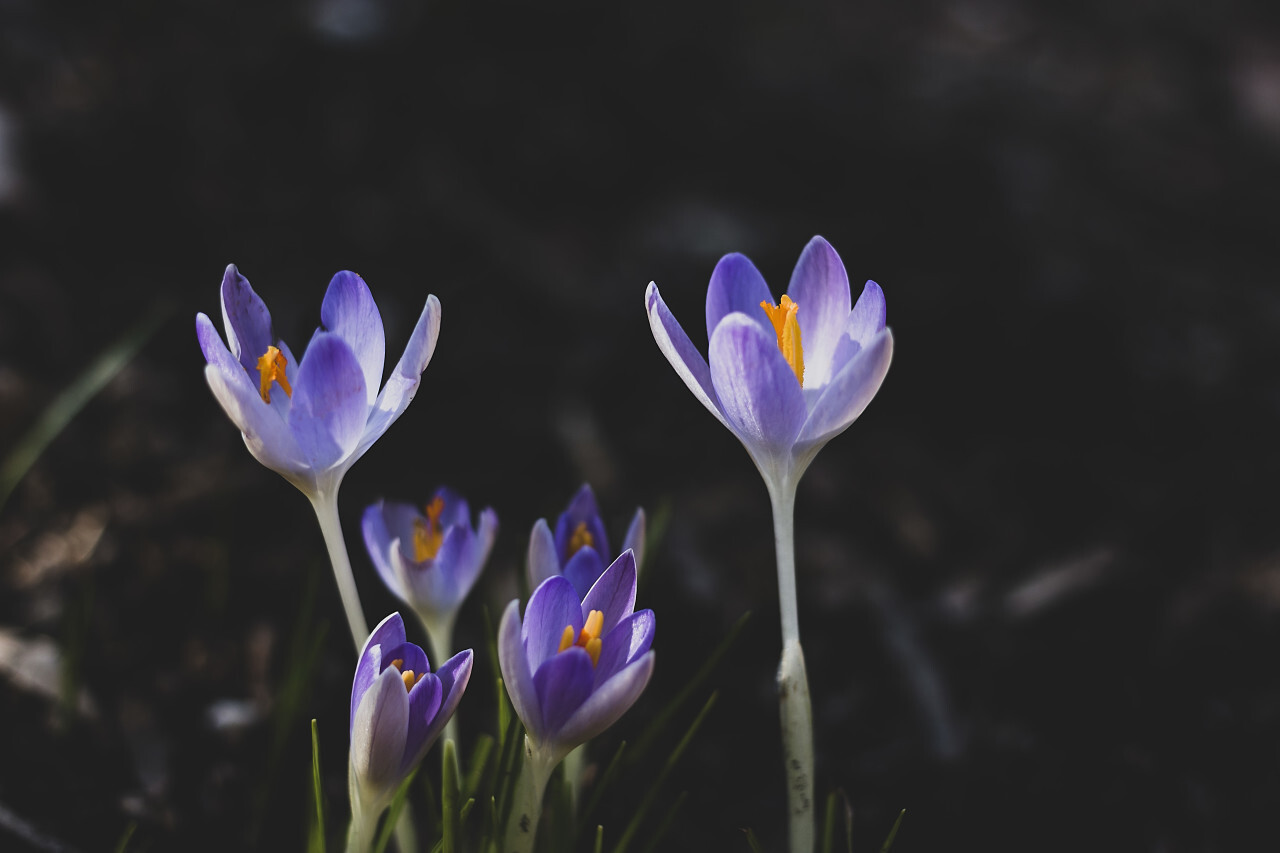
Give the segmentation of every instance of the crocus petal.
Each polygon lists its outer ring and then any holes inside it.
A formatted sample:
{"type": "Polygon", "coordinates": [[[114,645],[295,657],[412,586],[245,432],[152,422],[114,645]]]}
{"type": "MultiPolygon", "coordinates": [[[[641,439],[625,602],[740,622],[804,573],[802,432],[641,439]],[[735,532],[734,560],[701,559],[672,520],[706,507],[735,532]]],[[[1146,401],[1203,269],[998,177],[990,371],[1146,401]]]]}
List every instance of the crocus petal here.
{"type": "Polygon", "coordinates": [[[542,662],[556,654],[565,626],[572,626],[576,637],[585,622],[579,598],[568,580],[557,575],[542,583],[532,594],[525,611],[522,634],[527,652],[530,670],[535,671],[542,662]]]}
{"type": "Polygon", "coordinates": [[[221,287],[221,305],[229,350],[250,374],[256,371],[258,358],[262,356],[273,342],[270,314],[266,306],[234,264],[229,264],[225,271],[221,287]]]}
{"type": "Polygon", "coordinates": [[[439,712],[443,694],[442,684],[436,675],[427,672],[413,687],[408,693],[409,705],[407,729],[400,770],[402,775],[407,774],[423,756],[429,747],[428,736],[439,712]]]}
{"type": "Polygon", "coordinates": [[[774,333],[765,331],[755,322],[743,314],[735,313],[724,318],[713,334],[710,347],[710,368],[713,384],[731,428],[755,455],[762,452],[776,457],[788,452],[807,414],[800,384],[778,347],[774,333]]]}
{"type": "Polygon", "coordinates": [[[499,626],[498,641],[498,650],[501,675],[516,714],[530,732],[538,733],[542,731],[541,715],[524,642],[518,600],[512,600],[505,611],[499,626]]]}
{"type": "Polygon", "coordinates": [[[844,265],[833,247],[823,237],[815,236],[805,247],[793,272],[787,292],[798,306],[797,317],[801,332],[805,366],[804,383],[806,387],[821,387],[831,380],[830,365],[839,339],[845,330],[845,324],[851,309],[850,286],[844,265]]]}
{"type": "Polygon", "coordinates": [[[562,570],[562,575],[571,582],[578,597],[583,598],[599,578],[605,569],[605,563],[594,547],[584,546],[577,551],[569,560],[562,570]]]}
{"type": "Polygon", "coordinates": [[[566,509],[557,520],[555,535],[557,553],[563,562],[569,559],[569,545],[579,524],[586,524],[586,532],[591,536],[591,543],[599,553],[605,554],[609,552],[607,536],[593,492],[588,484],[584,484],[575,495],[566,509]]]}
{"type": "Polygon", "coordinates": [[[799,436],[798,444],[811,444],[815,442],[824,442],[845,429],[862,413],[880,387],[890,365],[893,349],[893,338],[890,329],[885,329],[841,369],[818,399],[799,436]]]}
{"type": "Polygon", "coordinates": [[[358,459],[390,426],[402,414],[414,397],[421,380],[421,376],[432,356],[439,336],[441,317],[440,301],[433,295],[429,295],[404,352],[376,399],[354,458],[358,459]]]}
{"type": "Polygon", "coordinates": [[[323,471],[349,458],[360,442],[368,412],[362,368],[351,349],[342,338],[333,333],[322,332],[313,337],[299,367],[290,419],[290,427],[304,455],[316,470],[323,471]]]}
{"type": "Polygon", "coordinates": [[[585,619],[593,609],[603,613],[602,634],[607,634],[624,618],[633,612],[635,600],[637,583],[636,566],[633,552],[625,551],[603,573],[583,599],[581,606],[581,618],[585,619]]]}
{"type": "Polygon", "coordinates": [[[622,546],[623,551],[629,550],[633,552],[638,573],[643,566],[644,550],[646,538],[646,516],[643,508],[637,508],[626,534],[622,546]]]}
{"type": "Polygon", "coordinates": [[[390,667],[380,674],[361,699],[352,720],[350,747],[350,760],[352,769],[357,779],[370,785],[382,794],[399,784],[408,723],[409,699],[399,674],[390,667]]]}
{"type": "Polygon", "coordinates": [[[455,609],[467,590],[461,588],[457,581],[455,570],[469,549],[473,534],[465,527],[454,526],[446,531],[439,550],[434,558],[419,563],[407,558],[404,551],[413,545],[401,541],[391,551],[391,563],[399,583],[403,584],[411,602],[416,609],[434,613],[444,613],[455,609]]]}
{"type": "Polygon", "coordinates": [[[380,314],[367,285],[359,275],[349,271],[343,271],[336,274],[331,280],[321,305],[321,320],[324,328],[342,338],[352,350],[361,366],[365,379],[366,405],[371,408],[376,400],[381,383],[385,357],[385,343],[383,323],[380,314]]]}
{"type": "Polygon", "coordinates": [[[473,659],[473,650],[467,649],[455,655],[438,668],[435,674],[442,686],[442,696],[441,703],[430,726],[427,731],[422,751],[429,749],[445,726],[453,716],[466,689],[472,671],[473,659]]]}
{"type": "Polygon", "coordinates": [[[205,376],[212,392],[228,416],[240,431],[247,448],[261,464],[278,472],[302,488],[310,473],[310,465],[286,424],[272,411],[263,405],[257,391],[211,363],[205,367],[205,376]]]}
{"type": "Polygon", "coordinates": [[[655,284],[651,282],[646,290],[646,307],[652,332],[659,348],[694,395],[723,425],[730,426],[717,401],[707,362],[693,345],[687,334],[676,320],[662,299],[655,284]]]}
{"type": "Polygon", "coordinates": [[[581,647],[573,646],[543,663],[535,673],[533,679],[542,715],[545,737],[554,738],[556,732],[582,704],[590,694],[594,683],[594,669],[590,655],[581,647]]]}
{"type": "Polygon", "coordinates": [[[478,527],[474,535],[468,537],[469,545],[467,553],[462,556],[459,568],[455,573],[455,583],[460,591],[459,600],[466,596],[474,584],[487,561],[495,541],[498,528],[498,516],[492,508],[485,508],[481,513],[478,527]]]}
{"type": "Polygon", "coordinates": [[[556,734],[557,740],[564,744],[576,746],[597,736],[620,718],[634,703],[647,684],[652,674],[655,653],[650,651],[598,686],[590,696],[574,713],[556,734]]]}
{"type": "Polygon", "coordinates": [[[764,329],[771,331],[771,326],[767,315],[761,306],[761,301],[773,305],[775,301],[763,277],[747,257],[738,252],[723,256],[713,271],[709,284],[706,301],[706,324],[708,341],[721,321],[730,313],[739,312],[747,315],[764,329]]]}
{"type": "Polygon", "coordinates": [[[384,669],[393,665],[398,660],[402,662],[395,667],[402,673],[409,671],[419,674],[430,671],[429,660],[424,650],[415,644],[406,642],[395,646],[383,646],[381,650],[382,665],[384,669]]]}
{"type": "Polygon", "coordinates": [[[556,551],[554,538],[546,519],[538,519],[531,532],[527,556],[527,568],[531,586],[535,588],[549,578],[559,574],[561,567],[556,551]]]}
{"type": "Polygon", "coordinates": [[[846,333],[865,348],[879,332],[886,328],[887,309],[883,292],[878,283],[868,280],[848,319],[846,333]]]}
{"type": "Polygon", "coordinates": [[[392,568],[389,555],[393,538],[388,528],[384,512],[384,501],[379,500],[365,509],[361,521],[362,536],[370,558],[383,581],[391,590],[399,595],[396,589],[397,582],[395,573],[392,568]]]}
{"type": "Polygon", "coordinates": [[[635,613],[621,620],[615,628],[603,636],[601,650],[596,666],[595,683],[599,685],[611,677],[622,668],[649,650],[654,634],[656,624],[653,611],[647,609],[635,613]]]}
{"type": "Polygon", "coordinates": [[[468,503],[462,495],[453,490],[446,487],[441,487],[434,493],[433,498],[438,498],[442,501],[443,507],[438,522],[442,528],[460,525],[470,528],[471,524],[470,511],[468,503]]]}
{"type": "Polygon", "coordinates": [[[384,618],[373,630],[362,649],[354,676],[350,706],[350,724],[353,728],[357,707],[362,697],[382,670],[381,661],[381,650],[395,647],[405,643],[406,636],[403,621],[398,612],[394,612],[384,618]]]}

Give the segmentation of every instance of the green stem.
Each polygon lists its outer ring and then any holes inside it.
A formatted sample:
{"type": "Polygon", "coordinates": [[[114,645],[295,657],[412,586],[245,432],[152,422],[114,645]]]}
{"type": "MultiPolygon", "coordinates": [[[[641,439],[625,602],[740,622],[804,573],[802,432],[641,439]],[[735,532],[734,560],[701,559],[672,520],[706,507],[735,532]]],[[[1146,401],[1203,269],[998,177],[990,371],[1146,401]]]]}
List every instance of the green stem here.
{"type": "Polygon", "coordinates": [[[769,490],[772,504],[777,561],[783,647],[777,677],[779,696],[785,780],[788,794],[790,853],[812,853],[815,841],[814,778],[814,754],[812,710],[802,648],[800,642],[795,570],[794,531],[794,486],[785,483],[781,488],[769,490]]]}
{"type": "Polygon", "coordinates": [[[342,531],[337,508],[337,489],[312,497],[312,503],[328,552],[344,609],[357,654],[361,651],[369,633],[361,605],[342,531]]]}
{"type": "Polygon", "coordinates": [[[369,853],[373,844],[381,809],[369,816],[361,806],[358,796],[353,793],[351,800],[352,817],[347,840],[346,853],[369,853]]]}
{"type": "Polygon", "coordinates": [[[524,744],[524,759],[521,771],[512,794],[513,800],[501,853],[532,853],[542,809],[542,801],[546,786],[552,772],[558,763],[534,747],[527,735],[524,744]]]}

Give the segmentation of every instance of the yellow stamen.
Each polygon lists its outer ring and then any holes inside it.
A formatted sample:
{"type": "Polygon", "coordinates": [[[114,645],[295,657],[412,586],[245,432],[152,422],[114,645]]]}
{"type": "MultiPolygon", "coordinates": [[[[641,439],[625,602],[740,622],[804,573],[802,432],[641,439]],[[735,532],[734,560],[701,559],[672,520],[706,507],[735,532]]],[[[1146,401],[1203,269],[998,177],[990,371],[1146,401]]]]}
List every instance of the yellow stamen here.
{"type": "Polygon", "coordinates": [[[402,673],[401,677],[405,685],[407,691],[411,689],[416,682],[414,672],[411,670],[407,670],[402,673]]]}
{"type": "Polygon", "coordinates": [[[257,368],[260,373],[260,396],[264,402],[270,404],[270,385],[275,381],[285,392],[287,396],[291,397],[292,391],[286,372],[287,361],[283,353],[276,346],[268,346],[266,352],[258,359],[257,368]]]}
{"type": "Polygon", "coordinates": [[[444,508],[443,498],[437,496],[425,508],[425,521],[421,518],[414,520],[414,552],[416,561],[421,562],[435,557],[441,546],[443,539],[443,532],[439,520],[444,508]]]}
{"type": "Polygon", "coordinates": [[[568,554],[571,556],[584,547],[594,547],[594,538],[587,528],[587,523],[584,520],[577,525],[572,534],[568,546],[568,554]]]}
{"type": "Polygon", "coordinates": [[[403,659],[394,659],[389,665],[399,670],[403,667],[404,663],[403,659]]]}
{"type": "Polygon", "coordinates": [[[803,383],[804,368],[801,335],[797,314],[799,306],[787,295],[783,295],[779,306],[763,300],[760,304],[775,329],[779,348],[787,362],[791,367],[799,382],[803,383]]]}
{"type": "Polygon", "coordinates": [[[586,650],[592,661],[593,666],[597,665],[601,650],[602,642],[600,635],[603,627],[603,611],[591,610],[585,624],[575,640],[573,625],[567,625],[564,630],[558,652],[562,652],[576,645],[586,650]]]}

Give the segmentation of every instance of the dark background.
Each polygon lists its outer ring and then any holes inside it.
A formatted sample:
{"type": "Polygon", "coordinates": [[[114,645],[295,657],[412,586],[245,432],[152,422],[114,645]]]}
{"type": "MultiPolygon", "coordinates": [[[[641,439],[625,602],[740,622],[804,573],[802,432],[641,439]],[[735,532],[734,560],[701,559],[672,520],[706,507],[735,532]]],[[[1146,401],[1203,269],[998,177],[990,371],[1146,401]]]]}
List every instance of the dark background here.
{"type": "MultiPolygon", "coordinates": [[[[779,295],[806,240],[820,232],[840,251],[855,286],[872,277],[884,287],[898,352],[882,391],[860,421],[823,451],[801,485],[797,519],[802,623],[815,702],[819,797],[839,785],[853,806],[855,850],[875,850],[901,807],[909,810],[895,850],[1274,850],[1280,840],[1280,613],[1280,299],[1275,248],[1280,197],[1280,27],[1270,4],[1075,2],[496,4],[367,0],[79,3],[0,1],[0,447],[10,448],[96,356],[158,307],[164,322],[135,359],[59,434],[0,514],[0,849],[109,850],[134,820],[133,850],[302,849],[307,823],[308,719],[319,718],[334,837],[343,818],[350,643],[307,501],[251,458],[207,390],[192,321],[197,310],[217,316],[221,269],[235,261],[271,307],[278,332],[301,353],[330,275],[346,267],[365,275],[384,314],[392,364],[428,291],[445,307],[440,345],[413,406],[346,478],[340,506],[370,620],[395,608],[359,546],[357,515],[376,496],[421,501],[442,481],[497,509],[503,527],[484,580],[465,610],[458,640],[483,647],[482,611],[511,599],[532,521],[555,515],[583,480],[595,485],[616,544],[636,504],[670,520],[646,568],[640,603],[658,612],[657,671],[645,697],[598,746],[605,757],[675,693],[744,610],[756,616],[698,696],[722,690],[706,727],[659,798],[657,816],[691,792],[659,850],[746,850],[745,826],[774,851],[784,848],[784,803],[772,679],[779,643],[767,496],[743,449],[690,395],[652,343],[641,301],[651,279],[700,346],[706,280],[721,253],[748,253],[779,295]]],[[[662,754],[614,789],[602,816],[613,839],[662,754]]],[[[464,739],[493,724],[487,661],[461,710],[464,739]]]]}

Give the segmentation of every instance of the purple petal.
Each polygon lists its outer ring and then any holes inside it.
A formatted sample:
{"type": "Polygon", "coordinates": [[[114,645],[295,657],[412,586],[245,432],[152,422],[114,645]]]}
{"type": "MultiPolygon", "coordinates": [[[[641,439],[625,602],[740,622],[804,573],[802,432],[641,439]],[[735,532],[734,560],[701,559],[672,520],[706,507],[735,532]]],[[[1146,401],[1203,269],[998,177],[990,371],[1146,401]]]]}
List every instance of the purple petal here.
{"type": "Polygon", "coordinates": [[[583,626],[583,613],[579,598],[568,580],[560,576],[555,576],[542,583],[532,594],[526,608],[522,630],[530,671],[535,671],[540,664],[557,653],[566,626],[572,626],[576,636],[583,626]]]}
{"type": "Polygon", "coordinates": [[[547,579],[560,574],[561,566],[556,551],[554,538],[545,519],[538,519],[531,532],[527,556],[527,569],[531,587],[535,588],[547,579]]]}
{"type": "Polygon", "coordinates": [[[273,342],[269,311],[245,278],[239,272],[234,264],[229,264],[225,271],[221,287],[221,300],[223,316],[229,350],[249,373],[255,373],[258,358],[262,356],[273,342]]]}
{"type": "Polygon", "coordinates": [[[880,387],[890,365],[893,349],[893,338],[890,330],[885,329],[841,369],[817,400],[799,436],[799,443],[824,442],[845,429],[863,412],[880,387]]]}
{"type": "Polygon", "coordinates": [[[435,674],[427,673],[413,687],[409,692],[409,710],[406,736],[401,765],[401,774],[406,775],[421,759],[429,747],[428,737],[436,720],[442,701],[443,690],[440,680],[435,674]]]}
{"type": "Polygon", "coordinates": [[[411,335],[405,350],[375,402],[354,458],[359,459],[406,409],[416,393],[421,380],[421,375],[432,357],[439,335],[441,316],[440,302],[434,295],[430,295],[411,335]]]}
{"type": "Polygon", "coordinates": [[[468,502],[462,495],[446,487],[440,487],[433,495],[433,499],[439,497],[443,505],[438,521],[442,529],[457,525],[461,525],[471,529],[471,520],[468,502]]]}
{"type": "Polygon", "coordinates": [[[587,546],[579,549],[568,561],[563,568],[562,575],[569,580],[579,598],[585,597],[588,592],[605,570],[605,563],[595,548],[587,546]]]}
{"type": "Polygon", "coordinates": [[[459,603],[466,597],[481,573],[491,552],[498,529],[498,516],[492,508],[486,508],[481,512],[478,530],[472,535],[468,529],[468,549],[460,558],[459,565],[454,574],[455,583],[459,591],[457,599],[459,603]]]}
{"type": "Polygon", "coordinates": [[[365,693],[353,715],[350,739],[350,757],[351,767],[358,780],[384,793],[396,787],[402,779],[401,770],[408,725],[409,699],[399,674],[393,669],[389,668],[379,675],[365,693]]]}
{"type": "Polygon", "coordinates": [[[633,552],[625,551],[603,573],[583,599],[581,606],[581,618],[585,620],[591,610],[601,610],[604,618],[602,634],[607,634],[624,618],[633,612],[635,600],[637,583],[636,566],[633,552]]]}
{"type": "Polygon", "coordinates": [[[743,314],[731,314],[722,321],[712,336],[710,351],[710,366],[713,384],[731,428],[752,451],[780,455],[788,452],[807,414],[801,386],[779,349],[774,332],[767,332],[743,314]]]}
{"type": "Polygon", "coordinates": [[[885,298],[882,290],[876,282],[868,280],[848,319],[846,333],[864,347],[870,344],[873,338],[885,328],[887,315],[885,298]]]}
{"type": "Polygon", "coordinates": [[[646,539],[646,514],[642,508],[637,508],[624,539],[622,547],[623,551],[629,550],[633,552],[638,573],[643,567],[644,550],[646,539]]]}
{"type": "Polygon", "coordinates": [[[747,257],[737,252],[723,256],[713,271],[709,284],[706,302],[706,324],[708,341],[712,336],[716,327],[728,314],[735,312],[743,313],[767,330],[771,330],[770,322],[760,303],[767,302],[772,305],[775,301],[763,277],[747,257]]]}
{"type": "Polygon", "coordinates": [[[398,612],[394,612],[382,620],[374,629],[364,645],[356,667],[353,683],[350,706],[350,725],[354,726],[355,715],[360,699],[383,669],[381,662],[381,650],[395,647],[404,643],[406,635],[402,618],[398,612]]]}
{"type": "Polygon", "coordinates": [[[467,527],[455,526],[446,531],[439,550],[434,558],[419,563],[405,558],[404,549],[413,547],[411,543],[402,542],[392,550],[392,564],[399,580],[405,584],[415,609],[444,614],[457,608],[470,586],[463,588],[457,576],[462,560],[470,550],[473,535],[467,527]]]}
{"type": "Polygon", "coordinates": [[[631,707],[644,689],[653,673],[654,653],[649,651],[598,686],[584,703],[573,714],[556,735],[558,741],[565,745],[578,745],[594,738],[614,723],[631,707]]]}
{"type": "Polygon", "coordinates": [[[385,510],[387,505],[380,500],[365,509],[361,521],[361,527],[363,538],[368,554],[384,584],[398,597],[403,598],[403,594],[397,589],[398,584],[390,560],[390,548],[394,538],[388,529],[385,510]]]}
{"type": "Polygon", "coordinates": [[[442,686],[442,700],[424,740],[423,752],[429,749],[445,726],[453,716],[464,694],[472,671],[473,659],[473,651],[468,649],[456,654],[442,665],[435,674],[442,686]]]}
{"type": "Polygon", "coordinates": [[[605,554],[609,551],[606,533],[593,492],[588,484],[584,484],[576,494],[564,512],[558,517],[555,534],[556,550],[563,565],[572,556],[569,552],[569,545],[579,524],[585,524],[593,545],[599,553],[605,554]]]}
{"type": "Polygon", "coordinates": [[[321,305],[321,321],[326,330],[336,334],[348,344],[361,366],[365,380],[367,407],[372,407],[376,400],[381,383],[385,357],[385,343],[383,325],[379,311],[366,284],[360,276],[350,271],[343,271],[336,274],[331,280],[321,305]]]}
{"type": "Polygon", "coordinates": [[[797,317],[800,326],[805,366],[805,387],[821,387],[831,379],[831,363],[851,309],[850,287],[845,268],[834,248],[823,237],[815,236],[805,247],[793,272],[787,294],[798,304],[797,317]]]}
{"type": "Polygon", "coordinates": [[[530,733],[542,733],[542,722],[524,642],[518,600],[512,600],[504,613],[499,627],[498,650],[501,675],[516,714],[530,733]]]}
{"type": "MultiPolygon", "coordinates": [[[[241,432],[247,448],[261,464],[280,473],[300,488],[311,472],[311,467],[285,423],[269,408],[263,405],[257,391],[228,371],[210,363],[205,369],[206,379],[215,397],[233,423],[241,432]]],[[[233,362],[233,370],[240,370],[239,366],[233,362]]]]}
{"type": "Polygon", "coordinates": [[[590,694],[594,683],[594,668],[589,654],[581,647],[573,646],[543,663],[534,674],[533,680],[541,711],[545,737],[555,738],[556,732],[582,704],[590,694]]]}
{"type": "Polygon", "coordinates": [[[597,685],[604,682],[622,668],[649,650],[652,641],[656,623],[653,611],[645,609],[632,614],[620,621],[616,627],[602,638],[601,652],[597,662],[595,680],[597,685]]]}
{"type": "Polygon", "coordinates": [[[412,643],[405,642],[394,646],[383,646],[381,654],[381,663],[383,670],[394,665],[397,660],[402,662],[396,667],[400,673],[411,671],[417,675],[431,670],[428,657],[422,648],[412,643]]]}
{"type": "Polygon", "coordinates": [[[360,364],[345,341],[333,333],[321,332],[312,339],[299,367],[290,416],[290,427],[303,453],[315,469],[323,471],[349,458],[360,442],[368,412],[364,378],[360,364]]]}
{"type": "Polygon", "coordinates": [[[694,346],[661,297],[655,284],[651,282],[646,292],[646,306],[652,332],[660,350],[698,400],[725,426],[729,425],[716,399],[707,362],[694,346]]]}

